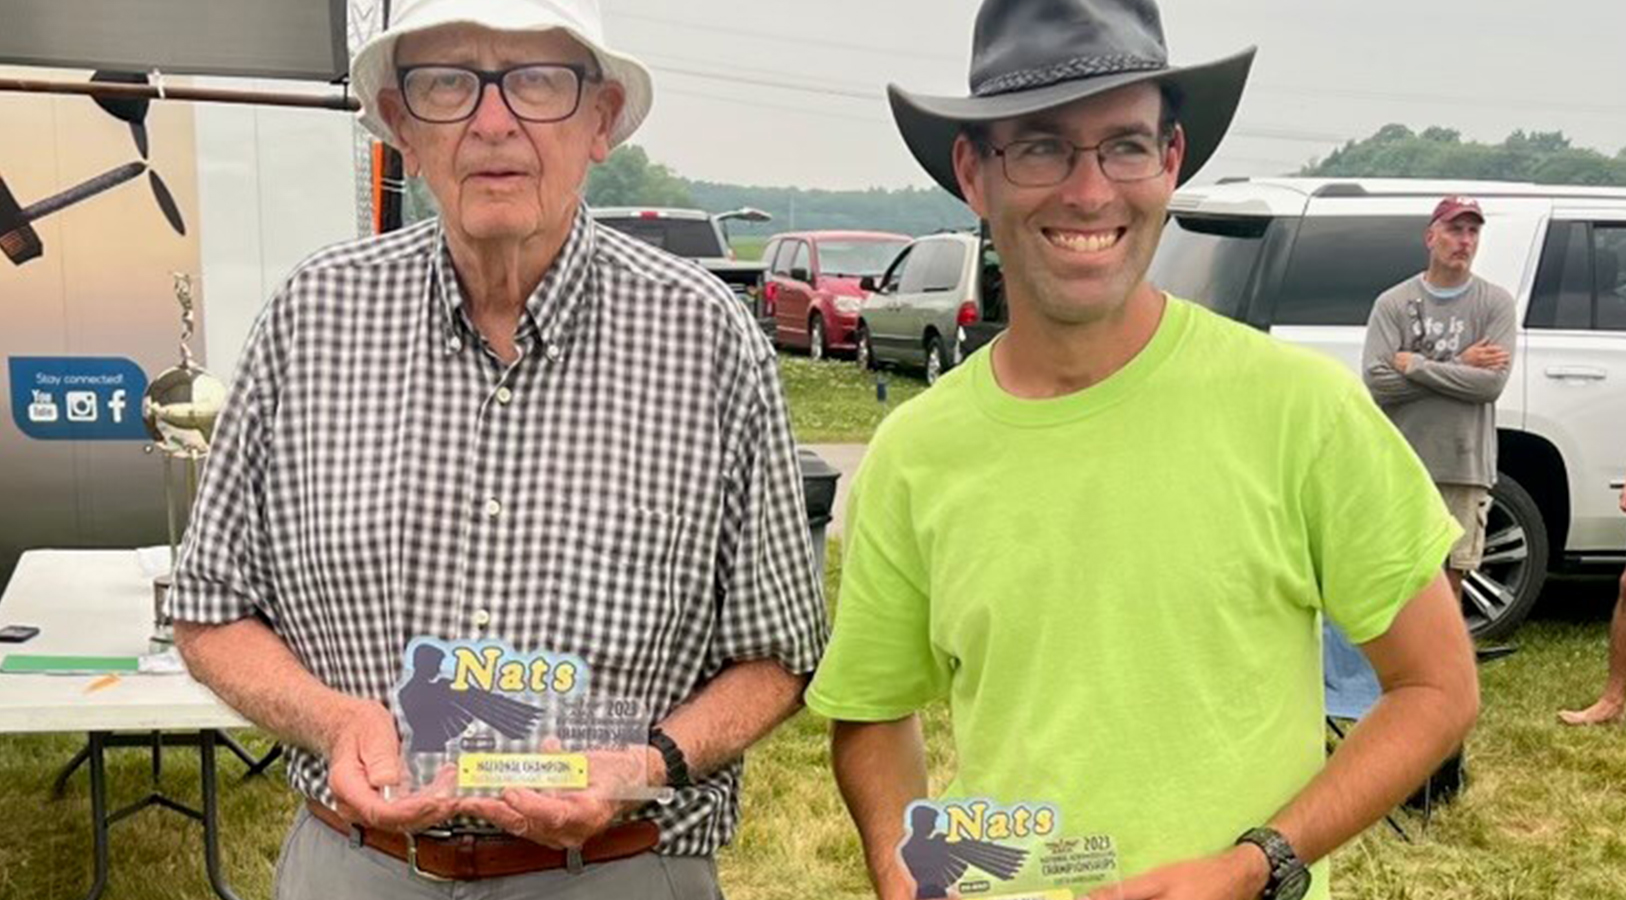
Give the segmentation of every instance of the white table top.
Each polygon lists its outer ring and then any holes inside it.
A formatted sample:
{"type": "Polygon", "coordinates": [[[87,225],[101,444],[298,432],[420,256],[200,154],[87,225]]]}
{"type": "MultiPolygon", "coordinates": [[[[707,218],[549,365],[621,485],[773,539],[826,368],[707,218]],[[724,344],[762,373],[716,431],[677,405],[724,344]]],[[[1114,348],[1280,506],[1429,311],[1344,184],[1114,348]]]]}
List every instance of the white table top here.
{"type": "MultiPolygon", "coordinates": [[[[153,612],[152,584],[138,565],[135,550],[33,550],[24,553],[0,601],[0,624],[34,625],[42,632],[23,644],[0,644],[0,655],[11,653],[93,656],[131,656],[148,654],[153,612]]],[[[249,723],[188,675],[124,675],[116,684],[87,694],[84,689],[99,676],[0,674],[0,733],[183,730],[247,727],[249,723]]]]}

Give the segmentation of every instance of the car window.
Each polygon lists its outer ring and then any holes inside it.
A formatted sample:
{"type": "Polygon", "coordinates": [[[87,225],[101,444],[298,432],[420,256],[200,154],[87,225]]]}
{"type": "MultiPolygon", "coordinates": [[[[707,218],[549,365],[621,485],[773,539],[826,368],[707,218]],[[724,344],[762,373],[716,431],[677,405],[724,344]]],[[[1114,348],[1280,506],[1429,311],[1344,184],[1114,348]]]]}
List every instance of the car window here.
{"type": "Polygon", "coordinates": [[[912,256],[915,246],[905,248],[894,260],[877,286],[877,292],[884,292],[895,291],[900,285],[903,272],[912,256]]]}
{"type": "Polygon", "coordinates": [[[770,241],[765,245],[762,257],[762,261],[766,264],[771,274],[784,274],[785,266],[781,259],[784,255],[785,246],[789,243],[781,239],[775,239],[770,241]]]}
{"type": "Polygon", "coordinates": [[[899,286],[899,292],[909,294],[921,292],[925,283],[926,275],[934,258],[939,251],[943,242],[939,241],[921,241],[916,244],[910,258],[905,262],[899,286]]]}
{"type": "Polygon", "coordinates": [[[1422,239],[1429,220],[1423,216],[1308,216],[1301,222],[1271,322],[1283,325],[1365,325],[1377,295],[1427,268],[1428,255],[1422,239]]]}
{"type": "Polygon", "coordinates": [[[728,255],[720,243],[717,230],[710,220],[629,216],[623,217],[598,217],[598,222],[679,256],[690,258],[719,258],[728,255]]]}
{"type": "Polygon", "coordinates": [[[802,275],[810,277],[810,255],[808,244],[804,241],[796,241],[794,257],[790,267],[791,270],[802,269],[802,275]]]}
{"type": "Polygon", "coordinates": [[[777,265],[776,270],[781,274],[788,275],[798,242],[794,240],[783,241],[777,253],[777,265]]]}
{"type": "Polygon", "coordinates": [[[1590,257],[1589,225],[1585,222],[1554,222],[1549,227],[1538,270],[1526,323],[1528,327],[1565,330],[1588,329],[1592,326],[1592,302],[1594,273],[1590,257]]]}
{"type": "Polygon", "coordinates": [[[990,240],[983,238],[979,240],[980,246],[979,273],[979,292],[981,300],[981,317],[985,322],[1005,322],[1007,317],[1007,311],[1005,307],[1004,284],[1001,262],[997,251],[990,240]]]}
{"type": "Polygon", "coordinates": [[[938,241],[923,274],[923,284],[921,290],[928,292],[956,290],[960,283],[965,269],[965,247],[960,241],[938,241]]]}
{"type": "Polygon", "coordinates": [[[824,240],[819,242],[818,247],[821,274],[860,277],[867,275],[880,275],[907,241],[900,240],[824,240]]]}
{"type": "Polygon", "coordinates": [[[1594,225],[1594,281],[1596,296],[1594,311],[1594,327],[1601,330],[1626,330],[1626,223],[1606,224],[1594,225]]]}
{"type": "Polygon", "coordinates": [[[1202,305],[1232,319],[1242,320],[1248,300],[1249,289],[1265,245],[1265,236],[1274,219],[1261,216],[1244,217],[1190,216],[1174,216],[1166,226],[1150,269],[1152,283],[1176,296],[1202,305]]]}

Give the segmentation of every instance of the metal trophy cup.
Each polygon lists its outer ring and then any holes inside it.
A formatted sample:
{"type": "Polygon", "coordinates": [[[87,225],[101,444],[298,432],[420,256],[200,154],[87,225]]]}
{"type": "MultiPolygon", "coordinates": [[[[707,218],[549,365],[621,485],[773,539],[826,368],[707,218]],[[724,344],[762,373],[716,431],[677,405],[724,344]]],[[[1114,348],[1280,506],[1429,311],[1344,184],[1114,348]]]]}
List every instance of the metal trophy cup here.
{"type": "Polygon", "coordinates": [[[158,451],[163,457],[171,574],[154,579],[154,644],[170,644],[173,640],[171,621],[164,611],[164,602],[178,555],[180,540],[197,491],[201,467],[209,449],[215,423],[226,401],[226,385],[196,363],[187,342],[194,335],[195,313],[191,275],[174,272],[174,292],[181,309],[180,365],[163,371],[148,387],[142,399],[142,419],[154,443],[146,451],[158,451]]]}

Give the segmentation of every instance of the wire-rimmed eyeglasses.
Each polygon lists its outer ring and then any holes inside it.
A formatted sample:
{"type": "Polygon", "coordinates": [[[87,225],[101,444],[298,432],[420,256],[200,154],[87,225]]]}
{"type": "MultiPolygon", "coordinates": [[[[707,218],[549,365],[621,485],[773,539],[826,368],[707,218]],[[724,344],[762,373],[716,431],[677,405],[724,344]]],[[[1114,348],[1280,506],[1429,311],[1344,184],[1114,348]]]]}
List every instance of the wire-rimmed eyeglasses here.
{"type": "Polygon", "coordinates": [[[1080,155],[1093,152],[1104,177],[1116,182],[1134,182],[1156,177],[1164,171],[1167,140],[1143,135],[1125,135],[1088,146],[1079,145],[1060,137],[1044,137],[1011,141],[1003,146],[988,145],[989,151],[1000,158],[1006,179],[1015,185],[1025,187],[1047,187],[1063,183],[1074,173],[1080,155]]]}

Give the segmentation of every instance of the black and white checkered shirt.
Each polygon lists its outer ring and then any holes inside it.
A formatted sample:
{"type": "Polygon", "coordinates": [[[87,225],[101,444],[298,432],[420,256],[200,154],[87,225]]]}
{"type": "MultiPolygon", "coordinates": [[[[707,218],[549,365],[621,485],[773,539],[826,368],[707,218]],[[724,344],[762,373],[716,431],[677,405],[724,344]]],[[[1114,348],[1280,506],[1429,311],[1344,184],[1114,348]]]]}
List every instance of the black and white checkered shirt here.
{"type": "MultiPolygon", "coordinates": [[[[180,560],[171,602],[175,618],[205,624],[261,615],[316,677],[344,693],[392,702],[406,645],[414,637],[504,640],[519,651],[575,654],[591,667],[594,694],[642,699],[657,723],[732,662],[774,658],[796,674],[813,671],[827,637],[824,607],[812,560],[798,465],[772,349],[730,290],[699,267],[593,223],[583,209],[554,265],[527,303],[517,334],[519,361],[505,366],[470,325],[438,222],[324,250],[302,264],[264,309],[248,341],[212,451],[180,560]]],[[[736,762],[647,813],[663,828],[659,853],[709,855],[730,839],[737,823],[740,767],[736,762]]],[[[287,757],[293,788],[330,804],[324,759],[296,748],[287,757]]]]}

